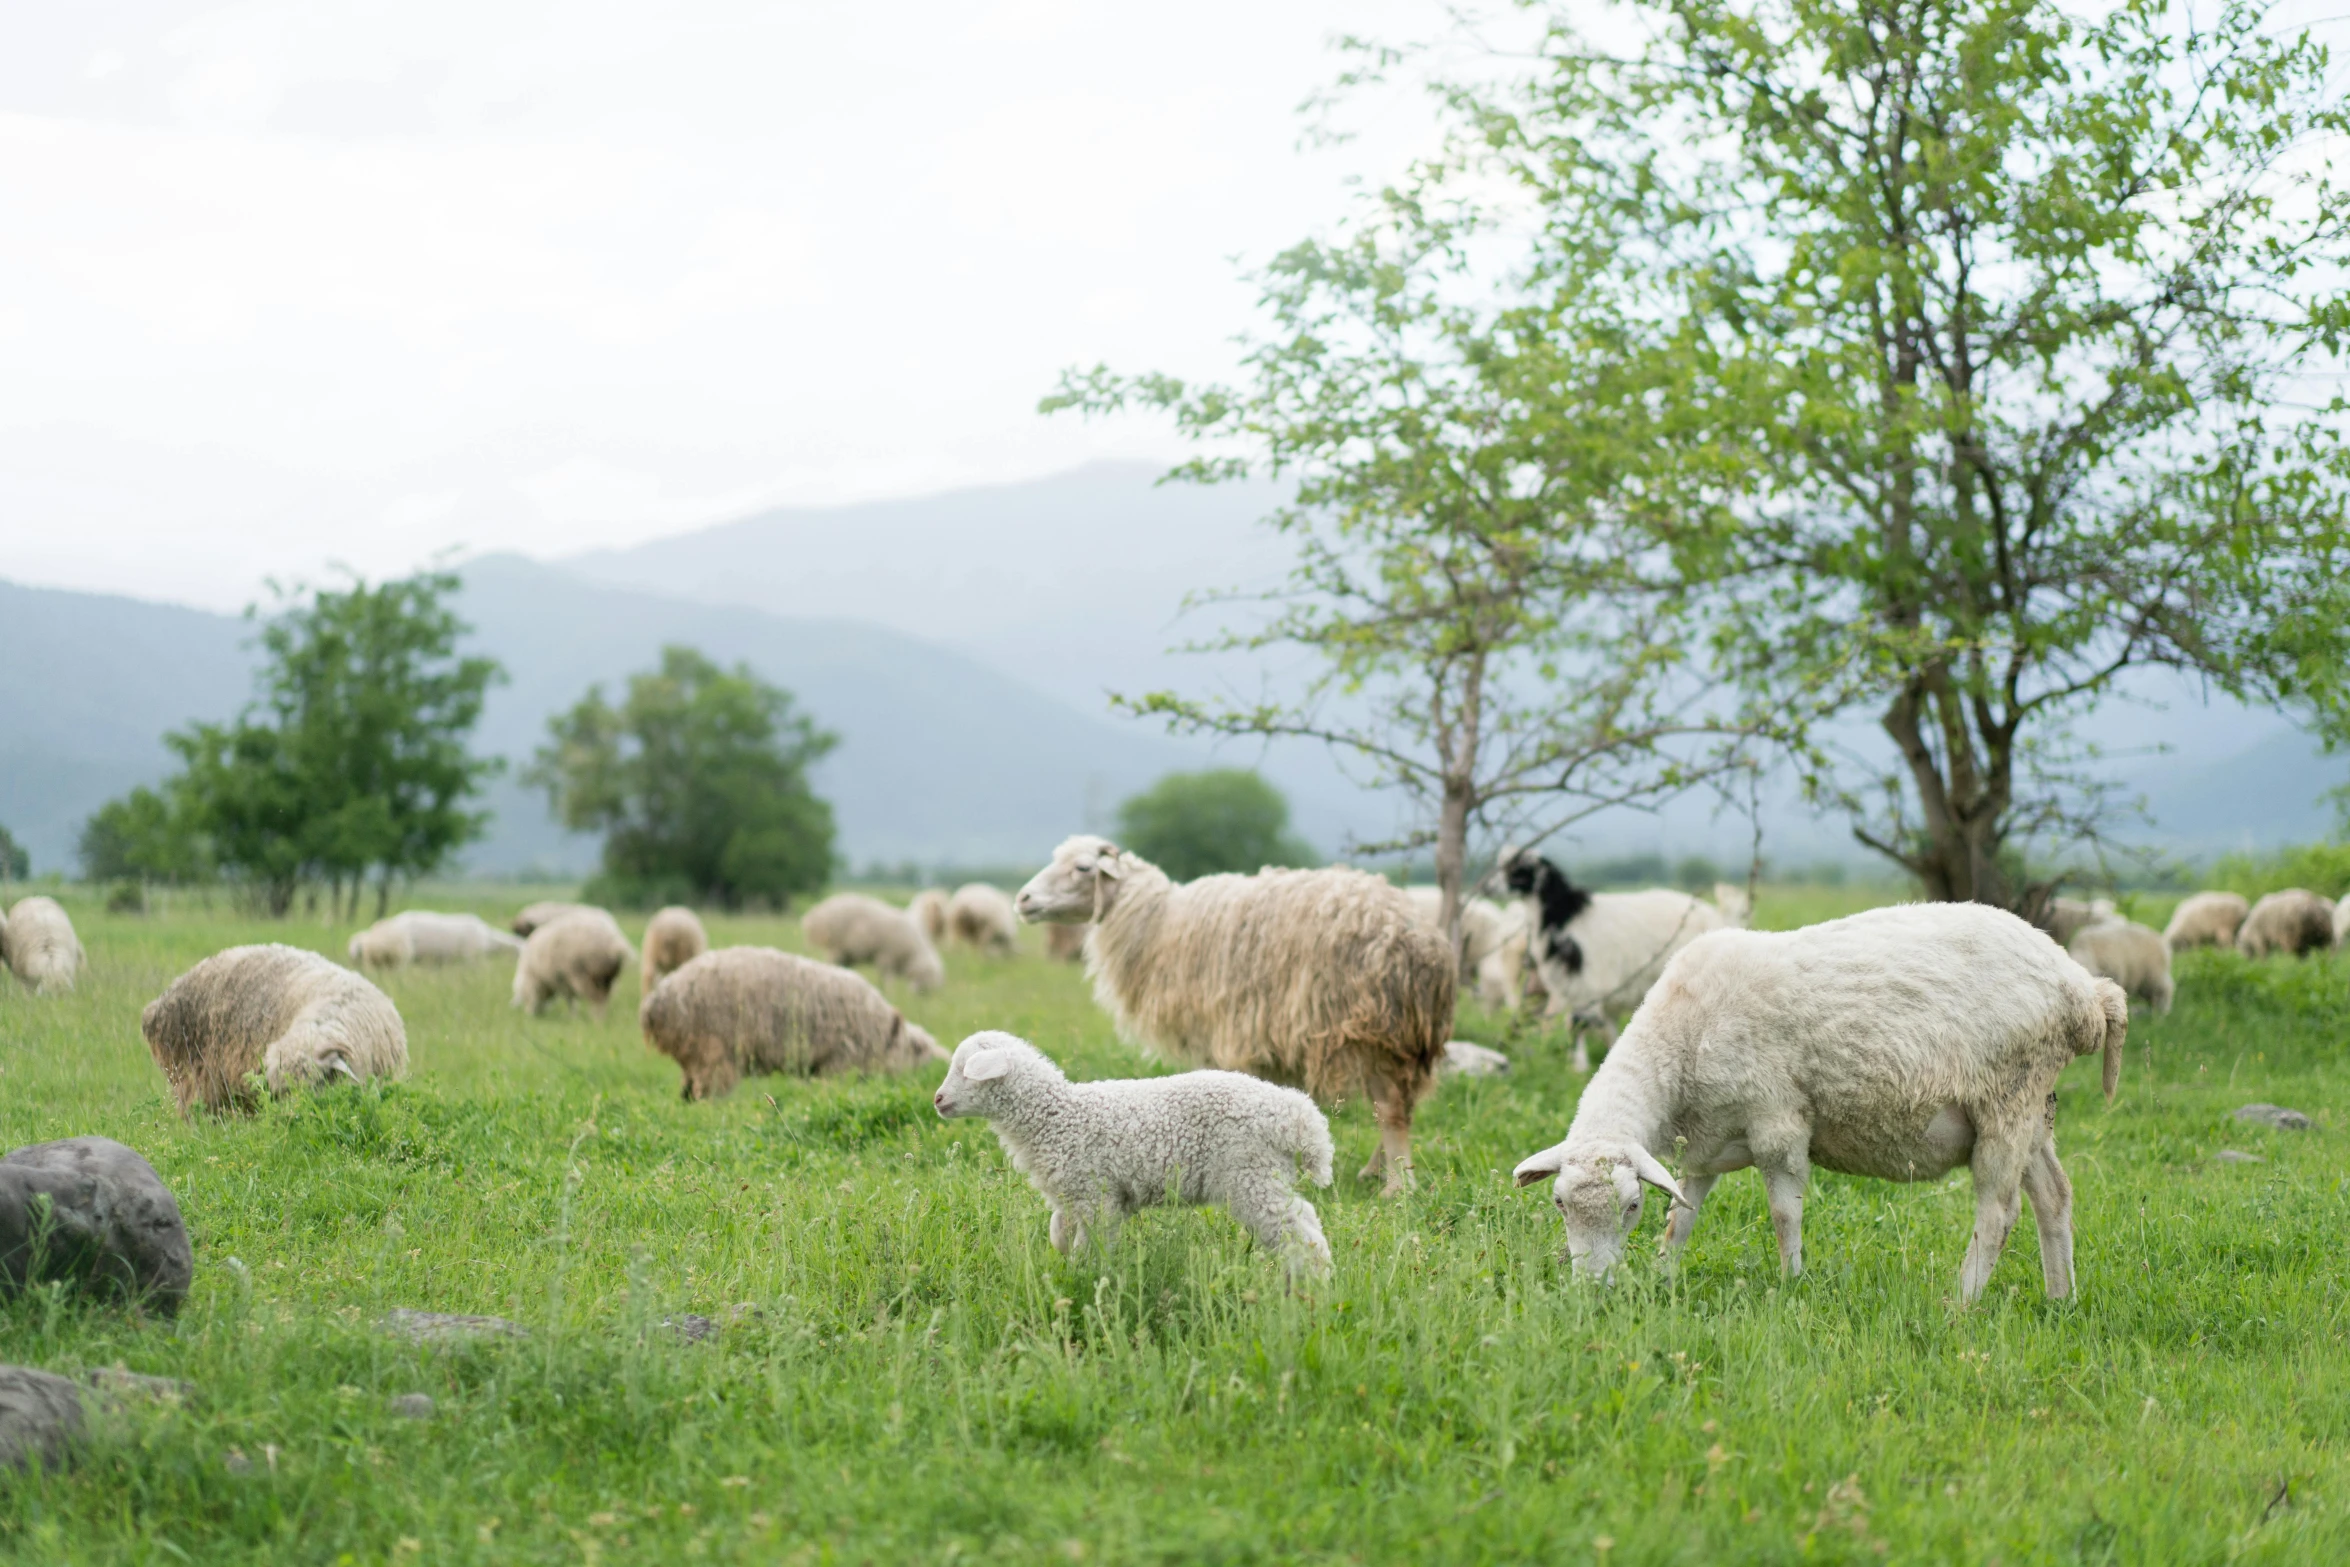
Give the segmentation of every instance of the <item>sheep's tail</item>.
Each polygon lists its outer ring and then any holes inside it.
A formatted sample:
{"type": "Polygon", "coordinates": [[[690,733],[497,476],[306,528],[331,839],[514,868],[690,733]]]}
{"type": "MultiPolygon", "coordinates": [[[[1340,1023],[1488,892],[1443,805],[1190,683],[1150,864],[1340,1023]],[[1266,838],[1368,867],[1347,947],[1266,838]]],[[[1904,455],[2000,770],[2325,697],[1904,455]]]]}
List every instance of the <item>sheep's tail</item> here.
{"type": "Polygon", "coordinates": [[[1332,1184],[1334,1151],[1333,1143],[1326,1116],[1302,1093],[1292,1107],[1293,1114],[1281,1130],[1285,1134],[1284,1151],[1304,1162],[1313,1186],[1327,1188],[1332,1184]]]}
{"type": "Polygon", "coordinates": [[[2128,993],[2111,979],[2099,977],[2093,981],[2097,1010],[2084,1034],[2084,1043],[2076,1053],[2084,1055],[2102,1051],[2102,1088],[2107,1101],[2111,1101],[2117,1090],[2129,1017],[2128,993]]]}

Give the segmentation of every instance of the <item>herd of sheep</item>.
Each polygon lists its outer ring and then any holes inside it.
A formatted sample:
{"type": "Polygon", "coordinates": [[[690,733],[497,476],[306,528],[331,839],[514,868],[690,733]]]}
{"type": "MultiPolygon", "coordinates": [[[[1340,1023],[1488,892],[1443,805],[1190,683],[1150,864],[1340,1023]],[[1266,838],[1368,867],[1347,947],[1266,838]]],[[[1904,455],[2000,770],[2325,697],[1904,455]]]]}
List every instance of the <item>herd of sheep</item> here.
{"type": "MultiPolygon", "coordinates": [[[[2306,891],[2189,896],[2161,934],[2124,918],[2110,902],[2055,901],[2043,929],[1980,904],[1899,905],[1787,932],[1751,932],[1745,891],[1720,885],[1710,903],[1679,892],[1592,893],[1532,850],[1504,851],[1494,875],[1508,902],[1469,898],[1448,944],[1435,897],[1353,869],[1268,870],[1180,882],[1105,838],[1071,837],[1015,897],[978,882],[898,906],[847,892],[820,901],[801,922],[813,959],[759,946],[714,949],[692,910],[660,910],[637,948],[608,911],[577,903],[533,903],[503,931],[474,916],[406,911],[352,937],[348,967],[286,945],[232,947],[191,967],[143,1011],[142,1032],[182,1112],[248,1109],[261,1094],[404,1076],[409,1054],[399,1010],[360,970],[512,959],[514,1006],[534,1014],[561,999],[602,1012],[622,971],[641,960],[643,1039],[679,1066],[686,1100],[724,1097],[747,1075],[899,1072],[944,1063],[939,1115],[983,1117],[1048,1204],[1055,1248],[1107,1242],[1129,1212],[1167,1201],[1223,1206],[1294,1274],[1326,1272],[1331,1251],[1299,1181],[1329,1185],[1333,1144],[1321,1107],[1359,1094],[1371,1103],[1380,1142],[1362,1173],[1395,1194],[1413,1183],[1412,1117],[1443,1070],[1501,1069],[1504,1058],[1449,1038],[1460,991],[1513,1011],[1529,991],[1573,1029],[1575,1069],[1587,1071],[1586,1032],[1610,1042],[1562,1141],[1517,1166],[1519,1185],[1550,1181],[1575,1272],[1602,1278],[1617,1265],[1650,1188],[1670,1200],[1666,1255],[1683,1247],[1716,1180],[1750,1166],[1761,1174],[1785,1269],[1801,1270],[1801,1205],[1813,1166],[1907,1182],[1970,1166],[1978,1210],[1958,1289],[1976,1298],[2029,1198],[2050,1296],[2071,1291],[2071,1186],[2055,1151],[2053,1083],[2075,1056],[2101,1056],[2105,1094],[2115,1092],[2132,996],[2167,1012],[2174,951],[2232,943],[2251,957],[2339,947],[2350,910],[2306,891]],[[1052,955],[1085,960],[1097,1000],[1127,1038],[1185,1072],[1144,1080],[1076,1084],[1026,1042],[994,1030],[971,1035],[950,1055],[855,968],[923,993],[944,983],[943,943],[1009,954],[1023,922],[1048,926],[1052,955]]],[[[70,920],[53,899],[30,897],[0,919],[0,962],[37,993],[69,989],[86,961],[70,920]]]]}

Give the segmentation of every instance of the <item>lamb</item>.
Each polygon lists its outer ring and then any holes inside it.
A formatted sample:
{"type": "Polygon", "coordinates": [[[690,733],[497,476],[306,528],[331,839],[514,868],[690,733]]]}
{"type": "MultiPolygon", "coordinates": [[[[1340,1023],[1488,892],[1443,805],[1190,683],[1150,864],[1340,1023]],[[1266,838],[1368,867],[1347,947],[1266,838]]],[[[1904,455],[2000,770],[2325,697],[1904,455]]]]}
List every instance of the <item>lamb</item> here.
{"type": "Polygon", "coordinates": [[[600,914],[609,921],[612,917],[608,912],[596,906],[573,902],[555,901],[542,901],[528,906],[514,917],[511,927],[515,936],[527,938],[539,928],[566,914],[581,913],[600,914]]]}
{"type": "Polygon", "coordinates": [[[2174,986],[2170,970],[2170,949],[2161,934],[2146,926],[2117,917],[2092,922],[2073,937],[2066,951],[2091,974],[2115,981],[2127,994],[2147,1001],[2158,1015],[2167,1014],[2173,1004],[2174,986]]]}
{"type": "Polygon", "coordinates": [[[527,940],[517,967],[512,992],[512,1004],[537,1016],[556,997],[587,1001],[599,1021],[604,1015],[615,979],[635,954],[612,917],[600,910],[587,909],[564,914],[536,926],[527,940]]]}
{"type": "Polygon", "coordinates": [[[213,1111],[250,1110],[257,1101],[250,1077],[258,1070],[269,1093],[279,1095],[295,1087],[404,1077],[409,1066],[404,1026],[394,1003],[367,979],[314,952],[273,944],[230,948],[193,966],[144,1009],[141,1030],[184,1115],[196,1104],[213,1111]]]}
{"type": "Polygon", "coordinates": [[[2336,909],[2332,901],[2304,889],[2295,888],[2269,893],[2252,906],[2238,932],[2235,944],[2245,956],[2257,959],[2280,951],[2299,957],[2333,946],[2336,909]]]}
{"type": "Polygon", "coordinates": [[[2059,945],[2069,947],[2075,937],[2091,924],[2119,917],[2117,907],[2111,899],[2099,899],[2088,902],[2061,897],[2051,900],[2046,921],[2048,929],[2059,945]]]}
{"type": "Polygon", "coordinates": [[[899,1072],[947,1057],[927,1032],[907,1021],[868,981],[850,971],[772,949],[739,946],[696,956],[646,993],[639,1009],[640,1026],[648,1046],[680,1063],[684,1098],[691,1101],[730,1095],[744,1074],[830,1075],[847,1072],[899,1072]]]}
{"type": "Polygon", "coordinates": [[[926,938],[935,945],[944,942],[948,932],[948,898],[946,892],[933,888],[927,888],[917,892],[907,905],[906,912],[915,922],[926,938]]]}
{"type": "Polygon", "coordinates": [[[1673,955],[1703,934],[1734,926],[1720,910],[1684,893],[1661,888],[1622,894],[1594,893],[1575,886],[1555,864],[1527,849],[1505,851],[1499,866],[1506,886],[1524,900],[1535,966],[1548,993],[1549,1016],[1570,1015],[1575,1026],[1571,1065],[1577,1073],[1591,1070],[1585,1031],[1596,1031],[1612,1046],[1616,1019],[1635,1011],[1673,955]]]}
{"type": "Polygon", "coordinates": [[[1413,1107],[1429,1088],[1452,1031],[1458,962],[1441,938],[1417,924],[1406,896],[1380,877],[1342,868],[1213,875],[1178,886],[1156,866],[1096,835],[1068,838],[1015,900],[1019,916],[1030,923],[1095,924],[1085,952],[1096,995],[1126,1037],[1179,1064],[1236,1070],[1302,1087],[1324,1103],[1360,1088],[1371,1098],[1381,1130],[1381,1145],[1362,1172],[1366,1178],[1384,1170],[1391,1196],[1412,1185],[1410,1138],[1413,1107]]]}
{"type": "Polygon", "coordinates": [[[1221,1205],[1266,1248],[1281,1256],[1292,1281],[1300,1274],[1328,1275],[1331,1257],[1315,1208],[1294,1190],[1301,1170],[1318,1187],[1331,1185],[1333,1148],[1327,1121],[1306,1094],[1234,1072],[1206,1070],[1159,1078],[1076,1084],[1032,1045],[1005,1032],[972,1033],[957,1047],[933,1103],[942,1118],[977,1116],[988,1119],[1014,1168],[1026,1176],[1050,1205],[1049,1240],[1063,1256],[1089,1242],[1106,1250],[1129,1214],[1166,1202],[1221,1205]]]}
{"type": "Polygon", "coordinates": [[[671,905],[659,911],[647,926],[642,944],[642,990],[647,996],[669,975],[711,949],[707,934],[697,916],[690,909],[671,905]]]}
{"type": "Polygon", "coordinates": [[[0,925],[0,958],[24,985],[40,995],[71,991],[87,959],[70,919],[61,906],[48,896],[32,895],[17,902],[0,925]]]}
{"type": "Polygon", "coordinates": [[[1082,961],[1086,942],[1092,929],[1091,923],[1074,925],[1054,924],[1046,929],[1046,954],[1051,960],[1074,963],[1082,961]]]}
{"type": "Polygon", "coordinates": [[[944,982],[945,970],[935,948],[907,912],[868,896],[843,892],[821,901],[804,916],[801,929],[810,948],[826,961],[845,967],[872,964],[880,974],[902,979],[916,992],[929,992],[944,982]]]}
{"type": "Polygon", "coordinates": [[[1720,1175],[1751,1166],[1761,1171],[1785,1271],[1801,1272],[1801,1204],[1812,1166],[1900,1181],[1931,1180],[1966,1162],[1974,1175],[1976,1226],[1958,1281],[1964,1302],[1979,1296],[2019,1214],[2019,1188],[2034,1204],[2047,1294],[2062,1298],[2072,1290],[2071,1187],[2054,1151],[2054,1083],[2073,1057],[2101,1053],[2106,1097],[2117,1085],[2129,1008],[2120,986],[2091,975],[2040,931],[2006,912],[1970,903],[1887,907],[1786,933],[1714,932],[1679,952],[1584,1092],[1565,1140],[1516,1167],[1519,1186],[1551,1177],[1575,1273],[1602,1280],[1618,1263],[1640,1215],[1644,1181],[1673,1200],[1662,1252],[1670,1260],[1687,1244],[1703,1202],[1720,1175]],[[1683,1180],[1677,1184],[1654,1153],[1684,1143],[1683,1180]]]}
{"type": "Polygon", "coordinates": [[[475,915],[406,911],[379,921],[352,937],[347,950],[351,963],[364,967],[391,967],[469,962],[501,953],[520,953],[525,943],[519,938],[497,930],[475,915]]]}
{"type": "Polygon", "coordinates": [[[975,881],[957,888],[947,906],[947,922],[953,938],[979,949],[1006,955],[1015,951],[1019,922],[1012,900],[997,887],[975,881]]]}
{"type": "Polygon", "coordinates": [[[2173,953],[2199,946],[2232,946],[2249,911],[2248,901],[2238,893],[2202,890],[2186,898],[2178,905],[2164,932],[2166,942],[2173,953]]]}

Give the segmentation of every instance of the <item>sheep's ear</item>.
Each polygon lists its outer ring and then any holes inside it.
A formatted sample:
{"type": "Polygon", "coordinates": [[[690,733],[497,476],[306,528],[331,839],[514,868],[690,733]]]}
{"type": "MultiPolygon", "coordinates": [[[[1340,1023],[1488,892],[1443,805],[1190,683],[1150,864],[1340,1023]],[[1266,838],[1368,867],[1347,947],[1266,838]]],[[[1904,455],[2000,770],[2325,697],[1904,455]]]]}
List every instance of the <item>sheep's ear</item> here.
{"type": "Polygon", "coordinates": [[[1564,1165],[1564,1143],[1526,1158],[1516,1167],[1514,1174],[1515,1186],[1522,1188],[1556,1177],[1564,1165]]]}
{"type": "Polygon", "coordinates": [[[1113,848],[1104,852],[1098,863],[1098,871],[1104,876],[1112,880],[1121,879],[1122,873],[1118,864],[1118,851],[1113,848]]]}
{"type": "Polygon", "coordinates": [[[1672,1176],[1653,1155],[1643,1148],[1634,1147],[1632,1160],[1633,1166],[1639,1179],[1668,1194],[1674,1207],[1689,1207],[1685,1196],[1672,1176]]]}
{"type": "Polygon", "coordinates": [[[1008,1074],[1011,1064],[1011,1052],[1000,1049],[974,1051],[963,1059],[961,1070],[966,1080],[985,1081],[1003,1077],[1008,1074]]]}

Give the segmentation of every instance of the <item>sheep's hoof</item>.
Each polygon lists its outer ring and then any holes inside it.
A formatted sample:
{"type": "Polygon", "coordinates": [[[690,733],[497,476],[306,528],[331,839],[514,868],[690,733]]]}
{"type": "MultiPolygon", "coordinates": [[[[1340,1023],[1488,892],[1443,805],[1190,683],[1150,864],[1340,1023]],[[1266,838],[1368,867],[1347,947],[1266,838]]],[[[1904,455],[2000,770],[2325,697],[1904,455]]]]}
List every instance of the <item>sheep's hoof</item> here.
{"type": "Polygon", "coordinates": [[[1416,1182],[1412,1170],[1407,1166],[1390,1173],[1381,1193],[1382,1197],[1394,1197],[1406,1194],[1414,1189],[1416,1182]]]}

